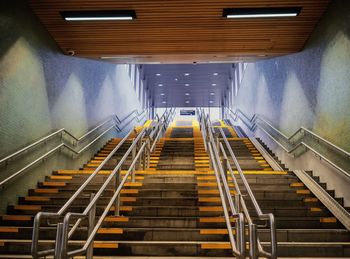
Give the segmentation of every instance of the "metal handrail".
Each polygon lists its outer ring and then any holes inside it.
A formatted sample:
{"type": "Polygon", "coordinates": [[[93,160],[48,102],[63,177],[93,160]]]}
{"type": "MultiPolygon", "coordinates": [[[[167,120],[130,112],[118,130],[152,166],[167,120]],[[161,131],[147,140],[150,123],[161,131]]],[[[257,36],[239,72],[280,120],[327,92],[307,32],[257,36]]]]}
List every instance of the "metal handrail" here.
{"type": "MultiPolygon", "coordinates": [[[[82,153],[91,146],[113,128],[117,129],[120,133],[125,127],[125,125],[122,129],[118,128],[118,124],[114,124],[109,127],[96,137],[90,142],[79,150],[77,152],[75,149],[63,142],[53,148],[38,158],[31,162],[8,177],[0,182],[0,190],[4,189],[8,184],[27,170],[59,150],[62,148],[65,148],[74,154],[78,155],[82,153]]],[[[64,128],[57,131],[48,135],[41,139],[7,156],[0,160],[0,164],[6,162],[19,155],[20,155],[34,147],[60,134],[61,133],[65,133],[72,137],[74,141],[79,142],[84,140],[87,136],[96,131],[105,125],[113,119],[115,115],[111,115],[113,117],[108,119],[80,137],[78,138],[73,135],[68,131],[64,128]]],[[[130,114],[126,116],[130,118],[130,114]]],[[[131,123],[129,122],[126,124],[128,125],[131,123]]],[[[135,113],[134,110],[131,114],[135,113]]],[[[121,122],[125,121],[124,118],[121,122]]]]}
{"type": "Polygon", "coordinates": [[[102,127],[112,120],[116,119],[118,123],[122,123],[122,122],[133,114],[134,113],[139,111],[135,110],[129,114],[122,120],[120,120],[118,116],[115,114],[112,115],[107,119],[80,137],[75,136],[65,128],[62,128],[38,140],[19,150],[18,150],[11,154],[7,156],[0,159],[0,164],[1,164],[8,161],[13,158],[27,151],[44,142],[62,133],[64,133],[70,136],[74,141],[78,142],[83,140],[88,136],[102,127]]]}
{"type": "MultiPolygon", "coordinates": [[[[221,163],[217,148],[214,141],[210,128],[206,125],[200,124],[205,126],[201,128],[202,132],[208,131],[208,147],[210,158],[211,164],[213,168],[216,179],[224,214],[226,225],[228,231],[231,247],[233,254],[239,258],[245,258],[245,248],[246,250],[245,241],[245,234],[244,215],[238,211],[234,205],[230,191],[227,181],[226,176],[221,163]],[[233,233],[230,217],[236,218],[237,245],[233,233]],[[226,203],[227,199],[231,213],[230,216],[226,203]],[[224,188],[224,192],[222,189],[222,184],[224,188]]],[[[200,117],[203,118],[203,116],[200,117]]]]}
{"type": "MultiPolygon", "coordinates": [[[[67,252],[68,242],[68,236],[72,235],[69,230],[70,219],[73,217],[83,219],[89,216],[90,210],[94,210],[98,199],[99,198],[107,185],[118,172],[120,167],[116,167],[104,185],[93,198],[93,199],[83,213],[69,213],[65,216],[62,231],[62,239],[61,254],[61,258],[71,257],[87,253],[91,247],[92,249],[93,241],[98,231],[110,210],[113,205],[116,201],[125,183],[128,178],[132,173],[141,155],[144,151],[147,143],[145,141],[141,147],[131,164],[126,174],[113,195],[98,221],[91,231],[83,247],[79,249],[67,252]]],[[[89,258],[89,255],[86,256],[89,258]]]]}
{"type": "MultiPolygon", "coordinates": [[[[130,131],[110,154],[106,158],[86,181],[82,185],[60,210],[56,213],[51,213],[39,212],[34,219],[32,251],[33,258],[55,254],[55,258],[66,258],[70,253],[67,254],[67,245],[68,240],[74,233],[83,219],[88,215],[89,219],[94,216],[94,209],[98,200],[107,186],[115,176],[117,184],[119,181],[119,176],[122,166],[132,151],[133,161],[126,176],[122,181],[111,200],[103,215],[105,216],[114,202],[115,204],[115,212],[117,216],[119,213],[119,199],[115,200],[119,197],[119,193],[126,180],[130,174],[130,170],[132,170],[132,182],[136,178],[134,177],[135,165],[141,154],[147,146],[148,155],[147,166],[149,163],[150,139],[148,138],[141,146],[139,151],[136,155],[135,153],[138,143],[141,143],[147,129],[144,127],[134,140],[118,164],[96,194],[92,197],[91,201],[82,214],[70,213],[65,214],[63,223],[58,223],[57,227],[56,248],[38,252],[38,246],[40,222],[43,218],[52,218],[56,219],[64,215],[64,214],[74,201],[82,192],[86,187],[99,172],[107,162],[115,153],[129,136],[133,130],[130,131]],[[70,217],[79,217],[69,232],[69,226],[70,217]]],[[[89,228],[89,234],[91,238],[88,239],[89,244],[93,241],[93,236],[97,233],[100,223],[93,229],[98,229],[95,231],[89,228]]],[[[92,257],[92,249],[90,245],[86,246],[84,250],[79,249],[78,253],[84,252],[88,249],[88,255],[92,257]]],[[[99,222],[103,222],[104,218],[100,218],[99,222]]],[[[144,168],[147,162],[144,161],[144,168]]],[[[150,134],[154,134],[154,129],[150,134]]],[[[169,116],[165,119],[168,120],[169,116]]]]}
{"type": "MultiPolygon", "coordinates": [[[[101,163],[87,179],[79,188],[70,198],[59,210],[57,213],[52,213],[40,212],[35,216],[34,221],[32,243],[32,254],[35,259],[41,256],[47,255],[46,253],[37,251],[38,248],[39,232],[41,220],[44,218],[48,219],[51,218],[58,218],[64,214],[68,208],[72,205],[75,200],[83,191],[86,187],[95,177],[100,171],[103,167],[118,150],[121,146],[128,138],[133,131],[133,129],[128,132],[128,133],[118,144],[112,151],[101,163]]],[[[53,249],[48,252],[53,252],[53,249]]]]}
{"type": "Polygon", "coordinates": [[[333,167],[339,171],[350,180],[350,174],[345,170],[325,156],[318,151],[313,148],[302,140],[296,144],[293,138],[300,133],[305,133],[311,136],[315,141],[324,143],[333,150],[348,159],[350,158],[350,153],[341,148],[337,146],[313,132],[303,127],[300,128],[294,133],[289,137],[285,135],[260,116],[260,115],[255,114],[250,120],[241,110],[237,109],[235,113],[231,109],[227,108],[229,116],[235,121],[239,119],[253,132],[257,126],[261,130],[278,145],[285,151],[289,154],[294,153],[298,148],[302,146],[309,150],[333,167]],[[259,124],[259,120],[265,124],[271,129],[275,132],[282,137],[282,138],[290,147],[286,147],[262,126],[259,124]]]}
{"type": "MultiPolygon", "coordinates": [[[[269,221],[270,228],[271,248],[271,253],[264,251],[258,239],[256,240],[258,245],[259,255],[266,256],[270,258],[277,258],[277,243],[276,232],[275,219],[273,214],[271,213],[264,214],[261,209],[251,189],[247,180],[231,147],[222,128],[219,128],[220,133],[224,142],[235,165],[245,188],[257,214],[259,219],[269,221]]],[[[251,235],[258,237],[256,227],[253,223],[250,226],[250,232],[256,232],[253,234],[251,235]]],[[[255,246],[251,243],[251,249],[252,255],[251,253],[252,258],[257,258],[258,255],[254,255],[255,246]]]]}

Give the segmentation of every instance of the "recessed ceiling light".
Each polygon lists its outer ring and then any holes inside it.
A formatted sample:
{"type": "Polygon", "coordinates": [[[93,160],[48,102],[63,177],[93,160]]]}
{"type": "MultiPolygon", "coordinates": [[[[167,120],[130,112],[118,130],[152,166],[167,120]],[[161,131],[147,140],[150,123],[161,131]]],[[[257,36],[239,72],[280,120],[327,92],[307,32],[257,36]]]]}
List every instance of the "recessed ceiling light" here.
{"type": "Polygon", "coordinates": [[[217,76],[219,74],[216,72],[212,74],[215,76],[217,76]]]}
{"type": "Polygon", "coordinates": [[[189,101],[184,102],[187,104],[188,104],[191,102],[189,101]]]}
{"type": "Polygon", "coordinates": [[[294,17],[299,15],[301,11],[301,7],[289,7],[273,8],[268,7],[266,8],[227,8],[223,9],[223,17],[236,19],[249,18],[269,18],[290,17],[294,17]]]}
{"type": "Polygon", "coordinates": [[[163,96],[166,94],[164,93],[159,94],[162,96],[163,96]]]}
{"type": "Polygon", "coordinates": [[[213,102],[214,101],[210,101],[208,102],[212,104],[213,102]]]}
{"type": "Polygon", "coordinates": [[[178,78],[173,79],[176,81],[178,81],[178,78]]]}
{"type": "Polygon", "coordinates": [[[212,86],[216,86],[218,84],[213,83],[212,86]]]}
{"type": "Polygon", "coordinates": [[[189,93],[185,93],[186,96],[189,96],[191,94],[189,93]]]}
{"type": "Polygon", "coordinates": [[[187,73],[184,73],[185,76],[189,76],[191,74],[187,73]]]}
{"type": "Polygon", "coordinates": [[[215,93],[213,92],[211,92],[210,95],[215,95],[215,93]]]}
{"type": "Polygon", "coordinates": [[[158,84],[159,87],[162,87],[164,85],[162,84],[158,84]]]}
{"type": "Polygon", "coordinates": [[[191,85],[187,83],[186,85],[185,83],[185,86],[189,86],[191,85]]]}
{"type": "Polygon", "coordinates": [[[93,10],[95,11],[88,10],[90,11],[61,11],[60,13],[63,18],[67,21],[99,21],[120,20],[132,20],[136,18],[136,14],[134,10],[103,10],[99,11],[93,10]]]}
{"type": "Polygon", "coordinates": [[[162,75],[158,73],[155,75],[158,76],[158,77],[162,75]]]}
{"type": "Polygon", "coordinates": [[[166,104],[166,101],[161,102],[164,104],[166,104]]]}

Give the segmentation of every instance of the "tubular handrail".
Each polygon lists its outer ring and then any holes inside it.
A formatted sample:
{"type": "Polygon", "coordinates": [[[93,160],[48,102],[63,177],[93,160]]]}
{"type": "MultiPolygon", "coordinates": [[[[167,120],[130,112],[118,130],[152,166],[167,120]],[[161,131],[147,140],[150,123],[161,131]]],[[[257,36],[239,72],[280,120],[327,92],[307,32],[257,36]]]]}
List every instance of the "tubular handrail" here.
{"type": "Polygon", "coordinates": [[[115,118],[117,119],[118,123],[122,123],[126,119],[132,115],[134,113],[139,111],[135,110],[134,110],[122,120],[120,120],[116,114],[109,116],[110,117],[80,137],[75,136],[65,128],[62,128],[38,140],[21,149],[20,149],[9,155],[1,159],[0,160],[0,164],[1,164],[17,156],[46,141],[50,139],[55,136],[59,135],[60,133],[64,133],[70,136],[74,141],[78,142],[83,140],[88,136],[111,121],[115,118]]]}
{"type": "Polygon", "coordinates": [[[245,188],[251,201],[252,201],[254,208],[260,220],[268,220],[270,224],[271,249],[271,253],[269,253],[263,250],[262,246],[260,244],[259,240],[257,240],[258,244],[259,253],[264,256],[266,256],[270,258],[277,258],[277,244],[276,231],[274,215],[271,213],[264,214],[261,209],[251,189],[247,180],[231,147],[222,128],[219,128],[220,133],[224,142],[235,165],[245,188]]]}
{"type": "Polygon", "coordinates": [[[309,150],[333,167],[339,171],[350,180],[350,174],[345,170],[335,163],[333,162],[323,154],[311,147],[310,145],[303,141],[305,134],[310,136],[318,143],[323,143],[336,152],[342,156],[348,159],[350,158],[350,153],[327,140],[313,132],[309,130],[304,127],[299,128],[298,130],[289,137],[286,136],[267,121],[260,116],[261,115],[254,114],[252,118],[248,118],[242,111],[238,109],[234,113],[231,109],[227,108],[228,113],[231,118],[235,121],[239,119],[250,129],[248,130],[254,131],[257,126],[261,130],[279,146],[286,152],[290,154],[294,153],[298,148],[302,146],[309,150]],[[259,120],[266,125],[277,134],[282,137],[283,141],[286,142],[289,147],[287,147],[278,140],[266,129],[261,125],[260,126],[259,120]],[[296,144],[293,140],[298,133],[304,133],[302,139],[296,144]]]}
{"type": "MultiPolygon", "coordinates": [[[[244,216],[242,213],[238,212],[234,205],[228,184],[226,178],[220,159],[216,145],[215,145],[211,130],[205,125],[201,128],[202,132],[209,130],[208,135],[208,147],[210,160],[213,168],[216,179],[224,214],[226,225],[228,231],[231,247],[233,254],[240,258],[245,258],[245,235],[244,216]],[[230,219],[229,211],[226,204],[227,199],[231,213],[231,217],[236,218],[237,240],[237,245],[232,231],[232,227],[230,219]],[[221,182],[224,188],[224,192],[222,189],[221,182]]],[[[200,124],[203,126],[203,123],[200,124]]],[[[203,116],[200,117],[203,118],[203,116]]]]}
{"type": "MultiPolygon", "coordinates": [[[[78,151],[73,148],[64,142],[54,147],[47,152],[14,173],[5,179],[0,182],[0,190],[5,188],[5,186],[27,170],[41,161],[47,157],[58,151],[62,148],[65,148],[74,154],[78,155],[82,153],[91,146],[108,132],[114,128],[121,132],[125,127],[125,125],[122,129],[118,128],[118,125],[114,123],[113,125],[109,127],[96,137],[78,151]]],[[[65,133],[72,137],[74,141],[79,142],[84,140],[87,136],[101,128],[113,119],[113,115],[112,117],[106,120],[82,136],[78,138],[73,135],[68,131],[64,128],[52,133],[37,141],[7,156],[0,160],[0,164],[6,162],[19,155],[20,155],[34,147],[60,134],[61,133],[65,133]]],[[[123,122],[126,120],[124,119],[121,121],[123,122]]],[[[130,117],[130,113],[129,115],[126,117],[130,117]]],[[[136,112],[132,112],[132,114],[136,112]]],[[[127,125],[129,125],[129,121],[127,125]]]]}
{"type": "MultiPolygon", "coordinates": [[[[66,247],[67,249],[68,243],[68,236],[72,235],[69,230],[69,225],[71,217],[80,218],[86,218],[91,210],[96,205],[99,195],[101,195],[104,190],[103,187],[99,191],[88,206],[83,213],[69,213],[65,216],[63,225],[62,246],[62,258],[66,258],[65,255],[69,257],[76,256],[87,252],[89,248],[93,246],[93,241],[98,231],[110,210],[113,205],[118,197],[126,181],[133,171],[133,169],[138,161],[146,146],[146,142],[144,142],[141,147],[131,164],[126,174],[119,185],[99,219],[97,223],[92,230],[86,242],[82,248],[75,250],[67,252],[66,247]]],[[[113,171],[109,178],[107,179],[106,183],[109,183],[118,171],[120,167],[117,166],[113,171]]],[[[105,187],[108,185],[106,184],[103,186],[105,187]]]]}
{"type": "Polygon", "coordinates": [[[70,198],[59,210],[57,213],[52,213],[40,212],[35,216],[34,220],[32,244],[32,254],[34,258],[45,255],[37,252],[37,248],[38,244],[40,223],[42,218],[46,218],[48,219],[52,217],[57,218],[63,215],[66,211],[73,203],[77,197],[81,194],[86,187],[95,177],[100,171],[103,167],[118,150],[128,138],[133,131],[133,129],[128,132],[128,133],[118,144],[106,158],[102,162],[93,172],[87,179],[70,198]]]}
{"type": "MultiPolygon", "coordinates": [[[[39,212],[34,219],[32,253],[33,257],[37,258],[41,256],[46,256],[54,253],[57,258],[65,258],[72,253],[71,252],[67,253],[67,246],[69,238],[71,237],[78,228],[83,219],[89,216],[94,218],[94,211],[98,200],[114,177],[116,178],[116,182],[119,183],[119,176],[122,166],[132,151],[133,160],[126,176],[119,185],[110,202],[103,214],[105,217],[113,203],[115,204],[115,213],[119,213],[119,198],[117,203],[115,203],[119,193],[130,173],[130,169],[133,172],[132,177],[132,181],[134,181],[134,176],[135,166],[142,152],[148,151],[148,161],[149,159],[150,143],[148,138],[141,146],[137,154],[134,154],[134,152],[145,135],[146,135],[147,129],[143,128],[134,140],[131,145],[121,159],[118,164],[113,170],[107,179],[93,197],[85,209],[83,213],[69,213],[64,214],[73,202],[82,192],[124,142],[134,130],[131,130],[99,166],[93,173],[73,195],[67,203],[56,213],[51,213],[39,212]],[[57,227],[56,248],[38,252],[38,246],[40,222],[43,218],[52,218],[56,219],[64,215],[64,219],[62,223],[58,223],[57,227]],[[69,222],[72,217],[78,218],[71,229],[69,230],[70,226],[69,222]],[[64,257],[60,257],[60,255],[64,255],[64,257]],[[145,151],[146,146],[147,150],[145,151]]],[[[88,246],[84,246],[83,250],[79,249],[77,253],[86,252],[89,247],[88,255],[92,254],[91,245],[93,238],[104,219],[100,219],[95,227],[96,231],[89,228],[89,233],[88,246]]],[[[152,135],[158,126],[158,124],[151,133],[152,135]]],[[[164,119],[169,120],[169,116],[164,119]]],[[[144,160],[144,168],[146,164],[144,160]]],[[[162,122],[157,123],[161,124],[162,122]]]]}

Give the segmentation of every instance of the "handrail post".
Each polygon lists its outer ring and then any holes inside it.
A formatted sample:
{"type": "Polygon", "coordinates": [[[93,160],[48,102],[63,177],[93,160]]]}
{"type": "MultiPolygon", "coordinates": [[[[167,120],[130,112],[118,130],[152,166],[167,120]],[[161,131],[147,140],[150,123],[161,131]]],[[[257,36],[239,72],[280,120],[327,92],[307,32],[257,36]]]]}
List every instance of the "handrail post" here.
{"type": "Polygon", "coordinates": [[[150,166],[150,155],[151,151],[150,148],[151,150],[150,138],[148,138],[147,141],[147,170],[150,166]]]}
{"type": "Polygon", "coordinates": [[[57,227],[56,238],[54,254],[54,259],[63,259],[62,254],[62,246],[63,228],[63,223],[58,223],[57,227]]]}
{"type": "MultiPolygon", "coordinates": [[[[120,216],[120,194],[119,194],[116,199],[115,202],[115,206],[114,215],[116,216],[120,216]]],[[[119,168],[117,173],[116,174],[116,179],[115,190],[116,192],[119,186],[120,182],[121,169],[119,168]]]]}
{"type": "Polygon", "coordinates": [[[255,224],[251,224],[249,225],[250,239],[250,258],[253,259],[258,259],[258,245],[257,238],[258,240],[257,229],[257,225],[255,224]]]}
{"type": "MultiPolygon", "coordinates": [[[[96,207],[96,203],[95,203],[89,212],[88,219],[88,235],[89,237],[93,230],[95,225],[96,207]]],[[[91,242],[91,243],[88,248],[86,254],[86,258],[88,259],[92,259],[93,257],[93,243],[95,242],[91,242]]],[[[90,196],[90,202],[92,201],[95,195],[93,192],[90,196]]]]}
{"type": "Polygon", "coordinates": [[[228,168],[227,164],[228,162],[227,158],[223,158],[223,163],[222,161],[223,167],[223,169],[226,181],[228,181],[228,173],[227,175],[228,168]]]}
{"type": "MultiPolygon", "coordinates": [[[[134,161],[136,154],[136,146],[138,145],[135,145],[132,150],[132,161],[134,161]]],[[[131,181],[134,182],[135,182],[135,167],[132,168],[131,181]]],[[[133,143],[134,141],[136,139],[133,139],[133,143]]]]}

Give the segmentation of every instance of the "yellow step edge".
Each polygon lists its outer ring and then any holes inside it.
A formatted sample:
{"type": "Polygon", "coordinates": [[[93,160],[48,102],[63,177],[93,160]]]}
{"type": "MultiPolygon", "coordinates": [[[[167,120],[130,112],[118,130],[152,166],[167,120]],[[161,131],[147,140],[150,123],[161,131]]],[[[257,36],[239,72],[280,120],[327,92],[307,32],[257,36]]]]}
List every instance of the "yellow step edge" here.
{"type": "MultiPolygon", "coordinates": [[[[133,209],[133,207],[131,206],[120,206],[120,211],[132,211],[133,209]]],[[[113,205],[110,210],[111,211],[115,211],[115,207],[113,205]]]]}
{"type": "Polygon", "coordinates": [[[62,187],[66,186],[66,183],[64,182],[42,182],[43,187],[44,186],[51,187],[62,187]]]}
{"type": "Polygon", "coordinates": [[[201,206],[200,208],[199,206],[199,211],[202,212],[219,212],[223,211],[223,208],[220,206],[201,206]]]}
{"type": "Polygon", "coordinates": [[[60,191],[57,189],[35,189],[34,192],[37,193],[57,193],[60,191]]]}
{"type": "Polygon", "coordinates": [[[199,197],[198,201],[201,202],[221,202],[221,199],[218,197],[199,197]]]}
{"type": "Polygon", "coordinates": [[[104,221],[109,222],[128,222],[129,220],[129,218],[128,217],[120,216],[107,216],[104,221]]]}
{"type": "Polygon", "coordinates": [[[322,209],[317,207],[311,207],[310,210],[312,212],[322,212],[322,209]]]}
{"type": "Polygon", "coordinates": [[[73,177],[68,175],[67,176],[65,175],[51,175],[50,178],[52,180],[72,180],[73,177]]]}
{"type": "Polygon", "coordinates": [[[97,233],[100,234],[123,234],[123,229],[119,228],[100,228],[97,233]]]}
{"type": "Polygon", "coordinates": [[[143,184],[140,182],[126,182],[124,185],[124,186],[129,187],[141,187],[143,184]]]}
{"type": "Polygon", "coordinates": [[[200,189],[202,190],[198,190],[198,194],[200,195],[207,194],[219,194],[219,191],[217,190],[210,190],[200,189]]]}
{"type": "MultiPolygon", "coordinates": [[[[200,219],[199,217],[199,222],[202,223],[220,223],[225,222],[225,218],[223,217],[201,217],[200,219]]],[[[234,218],[230,218],[230,222],[235,222],[235,219],[234,218]]]]}
{"type": "Polygon", "coordinates": [[[228,249],[231,249],[231,247],[230,243],[202,243],[201,245],[201,249],[226,249],[224,250],[228,249]]]}
{"type": "Polygon", "coordinates": [[[50,201],[50,198],[49,197],[39,196],[27,196],[26,198],[25,196],[25,201],[41,201],[43,202],[50,201]]]}
{"type": "Polygon", "coordinates": [[[327,217],[323,218],[320,218],[320,222],[323,223],[336,223],[337,221],[338,220],[334,217],[327,217]]]}
{"type": "Polygon", "coordinates": [[[310,203],[318,202],[318,199],[316,198],[305,198],[303,201],[307,203],[311,202],[310,203]]]}
{"type": "Polygon", "coordinates": [[[10,227],[4,226],[6,227],[0,227],[0,233],[18,233],[19,230],[18,227],[10,227]]]}
{"type": "Polygon", "coordinates": [[[296,190],[296,193],[299,194],[311,194],[310,190],[304,189],[300,190],[296,190]]]}
{"type": "Polygon", "coordinates": [[[39,205],[16,205],[15,204],[14,209],[19,210],[30,210],[39,211],[43,208],[39,205]]]}
{"type": "Polygon", "coordinates": [[[117,249],[119,246],[119,244],[114,242],[106,241],[100,241],[103,243],[97,243],[95,240],[93,246],[94,248],[107,249],[117,249]]]}
{"type": "Polygon", "coordinates": [[[198,183],[196,184],[200,187],[217,187],[217,183],[215,182],[204,182],[202,183],[198,183]]]}
{"type": "Polygon", "coordinates": [[[304,187],[304,184],[301,182],[297,182],[296,183],[292,183],[291,182],[290,187],[304,187]]]}
{"type": "Polygon", "coordinates": [[[29,221],[31,220],[31,216],[23,215],[4,215],[3,217],[2,215],[2,220],[7,221],[29,221]]]}
{"type": "Polygon", "coordinates": [[[135,189],[122,189],[120,193],[123,194],[138,194],[139,190],[135,189]]]}
{"type": "Polygon", "coordinates": [[[123,202],[136,202],[137,198],[135,197],[120,197],[120,201],[123,202]]]}

